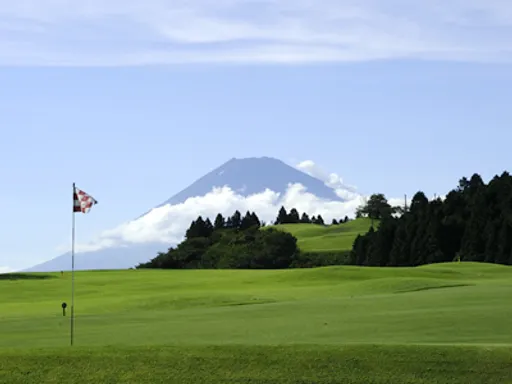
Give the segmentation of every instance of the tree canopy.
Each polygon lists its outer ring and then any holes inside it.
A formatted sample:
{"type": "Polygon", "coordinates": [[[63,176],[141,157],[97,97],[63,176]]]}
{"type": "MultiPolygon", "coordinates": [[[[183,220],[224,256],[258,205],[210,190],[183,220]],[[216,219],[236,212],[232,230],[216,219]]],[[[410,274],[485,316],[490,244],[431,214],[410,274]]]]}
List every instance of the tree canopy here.
{"type": "Polygon", "coordinates": [[[474,174],[470,179],[462,178],[456,188],[448,193],[444,200],[439,198],[429,201],[423,192],[417,192],[412,199],[409,210],[399,217],[383,216],[378,229],[370,230],[367,234],[358,236],[353,245],[350,262],[357,265],[390,266],[412,266],[431,263],[459,260],[508,264],[512,264],[512,177],[506,172],[494,178],[486,185],[479,174],[474,174]]]}
{"type": "Polygon", "coordinates": [[[388,202],[384,194],[380,193],[376,193],[371,195],[367,201],[356,209],[356,218],[369,217],[372,221],[372,227],[373,225],[373,221],[391,217],[395,213],[400,212],[400,207],[392,207],[388,202]]]}

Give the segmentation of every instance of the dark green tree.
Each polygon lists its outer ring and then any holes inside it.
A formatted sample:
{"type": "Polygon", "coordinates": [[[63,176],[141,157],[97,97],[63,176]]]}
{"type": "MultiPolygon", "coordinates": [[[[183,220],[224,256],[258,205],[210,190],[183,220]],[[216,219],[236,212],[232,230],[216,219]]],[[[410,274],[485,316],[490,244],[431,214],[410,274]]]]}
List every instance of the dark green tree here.
{"type": "Polygon", "coordinates": [[[384,194],[380,193],[376,194],[372,194],[366,203],[356,209],[356,217],[369,217],[372,221],[372,227],[375,219],[377,220],[389,217],[393,214],[393,210],[386,198],[384,194]]]}
{"type": "Polygon", "coordinates": [[[264,225],[260,220],[256,213],[254,212],[252,212],[251,215],[252,221],[254,226],[259,227],[263,226],[264,225]]]}
{"type": "Polygon", "coordinates": [[[276,225],[289,223],[288,222],[288,214],[284,206],[282,206],[279,211],[276,219],[275,222],[276,225]]]}
{"type": "Polygon", "coordinates": [[[300,222],[303,223],[311,223],[311,221],[308,215],[304,212],[301,217],[300,222]]]}
{"type": "Polygon", "coordinates": [[[205,237],[210,237],[214,230],[214,227],[212,223],[208,217],[205,221],[205,226],[204,224],[205,230],[205,237]]]}
{"type": "MultiPolygon", "coordinates": [[[[419,192],[414,195],[409,209],[391,221],[384,216],[377,230],[368,232],[355,242],[351,254],[350,261],[357,264],[406,266],[460,260],[508,264],[512,262],[512,177],[505,171],[502,175],[496,176],[486,185],[478,174],[473,174],[471,178],[461,178],[456,188],[448,193],[444,200],[436,199],[429,201],[423,192],[419,192]]],[[[367,207],[360,207],[358,215],[369,215],[372,210],[367,207]]]]}
{"type": "Polygon", "coordinates": [[[287,222],[293,224],[299,223],[300,221],[300,216],[298,211],[294,208],[292,208],[289,213],[287,218],[287,222]]]}
{"type": "Polygon", "coordinates": [[[225,221],[224,217],[219,212],[216,217],[214,223],[214,228],[215,230],[222,229],[224,228],[226,224],[225,221]]]}
{"type": "Polygon", "coordinates": [[[258,218],[255,214],[248,211],[247,211],[241,222],[240,229],[242,230],[246,230],[253,227],[258,228],[260,227],[260,223],[258,218]]]}
{"type": "Polygon", "coordinates": [[[188,239],[199,237],[209,237],[213,230],[213,228],[208,218],[206,222],[200,215],[196,220],[192,222],[190,226],[187,230],[185,236],[188,239]]]}
{"type": "Polygon", "coordinates": [[[240,229],[242,219],[241,214],[237,209],[234,214],[231,216],[231,220],[232,228],[238,229],[239,227],[240,229]]]}
{"type": "Polygon", "coordinates": [[[504,218],[501,225],[498,236],[498,248],[496,257],[495,262],[499,264],[508,264],[510,260],[510,256],[512,251],[512,226],[510,222],[507,218],[504,218]]]}

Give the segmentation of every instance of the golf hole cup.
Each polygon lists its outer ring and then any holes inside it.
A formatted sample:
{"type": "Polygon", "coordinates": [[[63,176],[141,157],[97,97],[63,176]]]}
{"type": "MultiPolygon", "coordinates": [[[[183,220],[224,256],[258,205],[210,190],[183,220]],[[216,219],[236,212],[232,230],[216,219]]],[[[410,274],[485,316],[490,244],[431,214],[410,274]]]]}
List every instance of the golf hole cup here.
{"type": "Polygon", "coordinates": [[[66,316],[66,311],[67,305],[64,301],[61,306],[62,306],[63,314],[63,316],[66,316]]]}

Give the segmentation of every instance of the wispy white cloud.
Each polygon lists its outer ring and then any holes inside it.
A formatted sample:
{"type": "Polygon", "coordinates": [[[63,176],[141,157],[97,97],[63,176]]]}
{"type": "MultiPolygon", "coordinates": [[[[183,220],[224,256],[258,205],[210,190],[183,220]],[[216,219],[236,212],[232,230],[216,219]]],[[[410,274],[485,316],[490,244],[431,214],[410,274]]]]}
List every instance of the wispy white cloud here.
{"type": "Polygon", "coordinates": [[[5,266],[0,266],[0,274],[4,274],[12,272],[14,272],[14,270],[9,267],[5,266]]]}
{"type": "Polygon", "coordinates": [[[345,184],[342,178],[338,174],[334,173],[328,173],[326,172],[311,160],[305,160],[307,161],[300,162],[297,166],[298,169],[324,182],[324,184],[331,188],[335,190],[337,195],[342,199],[348,201],[356,199],[359,199],[361,195],[357,192],[357,188],[351,185],[345,184]]]}
{"type": "MultiPolygon", "coordinates": [[[[177,243],[181,241],[192,220],[196,219],[200,215],[204,218],[208,217],[213,221],[219,211],[225,216],[232,215],[235,210],[239,210],[243,215],[247,210],[256,212],[260,219],[268,223],[275,220],[278,211],[282,205],[288,210],[295,207],[300,213],[305,212],[311,215],[320,215],[329,223],[334,217],[338,220],[346,216],[353,217],[356,208],[365,201],[365,197],[357,191],[355,187],[347,185],[337,174],[325,172],[312,161],[308,160],[300,163],[297,168],[323,181],[328,186],[336,190],[336,192],[345,201],[330,201],[319,198],[308,192],[306,188],[299,184],[290,184],[286,192],[281,194],[268,189],[259,193],[246,197],[226,186],[216,186],[211,192],[204,196],[192,197],[181,204],[173,205],[166,205],[152,210],[144,216],[102,233],[92,242],[85,244],[77,244],[77,252],[87,252],[112,247],[127,246],[131,244],[152,243],[177,243]]],[[[403,199],[389,199],[391,205],[403,205],[403,199]]]]}
{"type": "Polygon", "coordinates": [[[512,56],[512,2],[504,0],[349,0],[181,0],[176,1],[154,0],[90,0],[86,2],[74,2],[63,0],[0,0],[0,65],[42,65],[105,66],[183,63],[295,63],[354,61],[401,58],[494,61],[509,61],[512,56]]]}

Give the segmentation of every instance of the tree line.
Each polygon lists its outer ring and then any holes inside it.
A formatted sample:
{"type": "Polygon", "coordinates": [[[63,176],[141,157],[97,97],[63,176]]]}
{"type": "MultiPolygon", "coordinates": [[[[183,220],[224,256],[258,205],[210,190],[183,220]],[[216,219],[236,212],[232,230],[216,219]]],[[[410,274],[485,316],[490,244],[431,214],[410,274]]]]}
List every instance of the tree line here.
{"type": "Polygon", "coordinates": [[[449,192],[445,199],[439,198],[429,201],[423,192],[419,191],[414,195],[409,208],[397,215],[386,215],[376,229],[372,227],[368,233],[358,236],[354,242],[349,261],[349,264],[373,266],[415,266],[424,264],[455,261],[459,260],[505,264],[512,265],[512,178],[507,171],[499,176],[495,176],[488,184],[484,183],[480,175],[474,174],[470,179],[462,178],[456,188],[449,192]]]}
{"type": "MultiPolygon", "coordinates": [[[[333,255],[325,254],[321,257],[310,253],[301,252],[297,244],[297,239],[289,233],[272,228],[267,228],[260,230],[266,224],[259,219],[256,213],[247,211],[244,217],[237,209],[232,216],[225,217],[219,212],[212,223],[209,218],[204,219],[200,216],[192,222],[186,231],[184,241],[175,247],[171,247],[165,252],[161,252],[149,262],[140,264],[137,268],[189,269],[200,268],[231,268],[254,269],[273,269],[340,264],[339,255],[333,255]]],[[[310,217],[305,213],[300,216],[298,211],[293,207],[288,214],[285,208],[281,207],[275,221],[276,225],[292,223],[308,223],[325,225],[321,215],[310,217]]],[[[339,222],[345,222],[349,219],[345,218],[339,222]]]]}
{"type": "MultiPolygon", "coordinates": [[[[310,217],[305,211],[302,215],[294,208],[291,209],[289,213],[286,210],[283,205],[279,211],[276,219],[274,223],[275,225],[284,224],[296,224],[300,223],[311,224],[325,225],[325,222],[320,213],[317,217],[314,215],[310,217]]],[[[349,220],[348,216],[343,217],[338,220],[335,218],[332,219],[331,225],[336,225],[348,222],[349,220]]]]}
{"type": "MultiPolygon", "coordinates": [[[[372,219],[372,225],[368,233],[357,236],[351,250],[326,253],[302,252],[297,245],[297,239],[289,233],[272,228],[260,229],[267,225],[260,220],[255,212],[247,212],[244,216],[238,211],[228,217],[218,214],[213,222],[200,216],[187,228],[184,242],[161,253],[147,263],[141,264],[136,268],[291,268],[349,264],[365,266],[415,266],[425,264],[458,260],[496,263],[512,265],[512,178],[509,173],[505,172],[485,184],[479,174],[474,174],[470,179],[462,178],[457,186],[444,199],[438,198],[429,201],[423,192],[419,191],[413,196],[409,207],[392,207],[382,193],[374,194],[356,210],[356,217],[368,217],[372,219]]],[[[293,207],[289,212],[281,206],[273,225],[307,223],[325,225],[322,215],[310,216],[306,213],[301,214],[293,207]]],[[[331,225],[338,225],[349,221],[348,217],[338,220],[334,219],[331,225]]]]}

